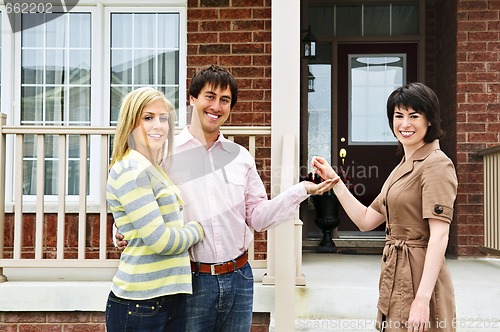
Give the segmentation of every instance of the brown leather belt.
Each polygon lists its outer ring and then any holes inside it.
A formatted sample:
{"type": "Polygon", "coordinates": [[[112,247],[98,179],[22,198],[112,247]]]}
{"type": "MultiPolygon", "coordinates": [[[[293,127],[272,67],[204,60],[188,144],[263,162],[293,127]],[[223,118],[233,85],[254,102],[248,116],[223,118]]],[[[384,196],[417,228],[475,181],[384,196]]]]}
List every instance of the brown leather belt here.
{"type": "Polygon", "coordinates": [[[197,262],[191,262],[191,268],[192,272],[197,273],[202,273],[214,275],[218,275],[233,272],[241,268],[247,263],[248,259],[248,253],[246,252],[234,260],[233,260],[222,263],[216,263],[212,264],[197,262]]]}

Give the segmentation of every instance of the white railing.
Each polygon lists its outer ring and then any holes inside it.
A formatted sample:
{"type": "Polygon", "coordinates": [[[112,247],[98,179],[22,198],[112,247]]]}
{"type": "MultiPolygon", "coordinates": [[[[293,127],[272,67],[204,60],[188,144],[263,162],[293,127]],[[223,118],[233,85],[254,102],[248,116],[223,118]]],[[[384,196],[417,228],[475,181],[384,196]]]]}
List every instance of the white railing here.
{"type": "MultiPolygon", "coordinates": [[[[7,277],[3,273],[3,269],[8,267],[57,268],[81,268],[85,267],[96,268],[101,267],[108,268],[117,266],[119,260],[108,258],[109,252],[116,250],[108,245],[111,230],[106,203],[105,188],[109,158],[109,147],[110,137],[114,132],[114,127],[52,126],[6,126],[6,115],[1,113],[0,134],[0,282],[6,281],[7,277]],[[45,135],[57,135],[58,147],[58,184],[55,258],[44,258],[48,252],[43,240],[48,238],[48,227],[44,225],[47,215],[44,190],[37,189],[33,248],[29,248],[29,258],[26,258],[23,231],[24,218],[26,213],[23,191],[23,143],[25,135],[36,135],[36,180],[37,188],[44,188],[45,162],[45,135]],[[86,230],[88,215],[87,189],[88,153],[86,148],[80,148],[79,163],[79,191],[78,211],[77,258],[65,258],[65,240],[67,236],[65,228],[67,214],[65,190],[66,186],[67,135],[79,135],[80,147],[86,147],[91,140],[97,140],[99,145],[97,153],[92,152],[92,158],[100,159],[100,176],[98,205],[99,230],[98,258],[89,258],[89,235],[86,230]],[[6,167],[6,163],[11,163],[14,176],[12,180],[13,190],[12,208],[13,214],[13,240],[12,253],[9,258],[4,258],[6,182],[6,167]],[[6,157],[6,143],[8,135],[12,137],[13,145],[13,161],[6,157]]],[[[222,127],[222,133],[233,141],[235,136],[244,136],[249,138],[249,152],[255,157],[257,135],[271,135],[271,127],[222,127]]],[[[259,268],[266,268],[266,260],[254,260],[254,248],[249,249],[249,257],[253,266],[259,268]]]]}
{"type": "Polygon", "coordinates": [[[500,146],[494,146],[480,151],[479,153],[483,158],[484,180],[484,247],[481,248],[482,251],[496,255],[500,255],[500,197],[499,193],[500,187],[500,146]]]}

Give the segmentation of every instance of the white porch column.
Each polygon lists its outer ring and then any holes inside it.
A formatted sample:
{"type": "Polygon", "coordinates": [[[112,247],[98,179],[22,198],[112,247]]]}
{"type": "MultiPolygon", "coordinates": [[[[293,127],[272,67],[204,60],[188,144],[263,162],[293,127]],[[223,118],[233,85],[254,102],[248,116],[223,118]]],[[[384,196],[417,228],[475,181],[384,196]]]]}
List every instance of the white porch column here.
{"type": "MultiPolygon", "coordinates": [[[[272,0],[271,27],[272,50],[271,61],[272,92],[271,106],[272,110],[271,119],[272,138],[271,147],[271,193],[274,198],[282,190],[281,185],[288,185],[287,180],[281,181],[281,175],[289,174],[294,177],[292,184],[298,182],[298,151],[300,108],[300,0],[272,0]],[[282,165],[282,152],[290,147],[284,145],[285,141],[292,142],[291,149],[286,152],[294,156],[290,165],[282,165]]],[[[297,265],[296,259],[295,222],[298,218],[298,213],[295,219],[282,224],[268,234],[268,253],[270,278],[275,277],[275,332],[288,332],[294,330],[295,314],[290,308],[295,308],[295,289],[297,265]]]]}

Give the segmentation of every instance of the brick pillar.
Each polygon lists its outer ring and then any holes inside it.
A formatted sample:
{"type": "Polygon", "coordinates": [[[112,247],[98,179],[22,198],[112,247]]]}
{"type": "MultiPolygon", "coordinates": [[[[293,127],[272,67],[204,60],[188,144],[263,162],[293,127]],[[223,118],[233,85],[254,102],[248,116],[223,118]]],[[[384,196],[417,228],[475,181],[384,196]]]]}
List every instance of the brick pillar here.
{"type": "Polygon", "coordinates": [[[480,255],[479,246],[483,245],[483,169],[482,158],[476,153],[481,149],[498,144],[500,140],[500,86],[499,82],[500,72],[500,2],[495,0],[487,1],[457,1],[457,63],[456,68],[457,76],[456,112],[457,126],[456,130],[457,148],[457,171],[459,179],[459,193],[456,206],[456,217],[457,237],[456,242],[458,255],[473,256],[480,255]]]}

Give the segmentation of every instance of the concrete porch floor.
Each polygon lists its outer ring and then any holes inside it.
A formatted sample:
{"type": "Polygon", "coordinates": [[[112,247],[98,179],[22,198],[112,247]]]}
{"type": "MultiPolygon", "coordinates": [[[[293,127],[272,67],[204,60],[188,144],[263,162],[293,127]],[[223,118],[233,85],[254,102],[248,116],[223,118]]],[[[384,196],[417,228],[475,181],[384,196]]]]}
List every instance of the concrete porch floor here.
{"type": "MultiPolygon", "coordinates": [[[[295,330],[303,332],[310,331],[320,332],[327,331],[375,331],[374,326],[378,296],[378,283],[380,268],[380,255],[304,253],[302,270],[306,279],[306,286],[296,288],[295,311],[296,315],[295,330]]],[[[500,331],[500,258],[461,258],[446,260],[453,279],[455,292],[457,316],[456,324],[458,332],[500,331]]],[[[254,311],[268,311],[270,305],[273,313],[274,303],[274,288],[256,282],[254,311]]],[[[271,315],[271,326],[270,331],[274,331],[274,322],[271,315]]],[[[259,270],[255,270],[255,277],[259,281],[259,270]]]]}

